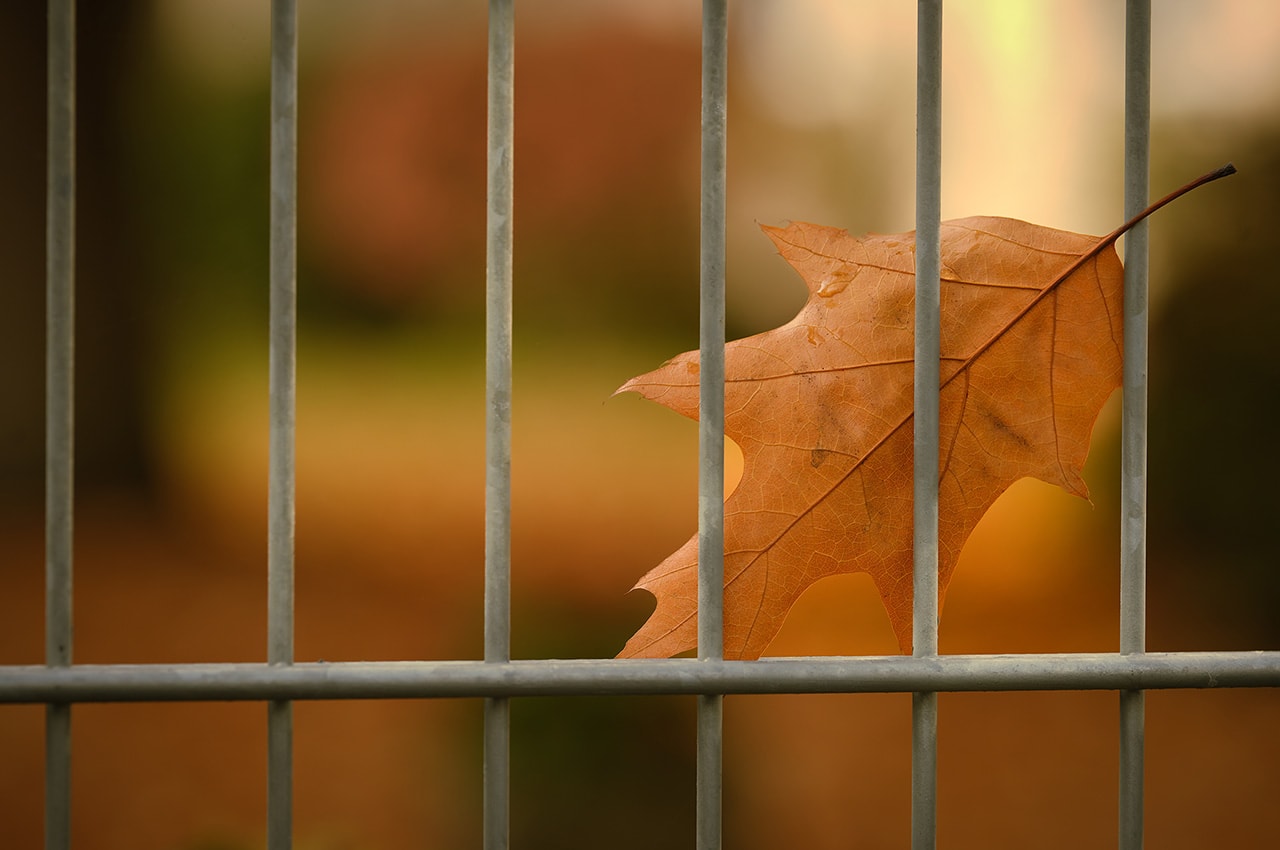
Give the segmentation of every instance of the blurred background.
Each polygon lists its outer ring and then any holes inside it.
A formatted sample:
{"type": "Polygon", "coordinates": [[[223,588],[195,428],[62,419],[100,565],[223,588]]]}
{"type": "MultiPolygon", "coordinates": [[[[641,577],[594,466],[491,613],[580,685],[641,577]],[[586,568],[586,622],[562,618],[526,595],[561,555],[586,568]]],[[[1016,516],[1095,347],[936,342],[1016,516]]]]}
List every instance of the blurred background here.
{"type": "MultiPolygon", "coordinates": [[[[78,123],[76,662],[264,661],[266,640],[268,4],[249,0],[80,3],[78,123]]],[[[298,660],[479,658],[482,654],[483,344],[486,23],[481,2],[313,2],[301,8],[297,629],[298,660]]],[[[611,657],[650,613],[652,600],[627,589],[695,530],[696,426],[661,407],[610,393],[625,380],[697,344],[699,12],[693,0],[546,0],[517,10],[513,656],[611,657]]],[[[1280,593],[1273,533],[1280,367],[1271,342],[1280,299],[1273,259],[1280,193],[1280,20],[1269,0],[1168,0],[1154,5],[1153,197],[1231,159],[1241,173],[1178,202],[1152,220],[1149,649],[1277,648],[1280,593]]],[[[915,5],[756,0],[733,5],[729,119],[729,336],[743,336],[787,321],[804,290],[756,227],[798,220],[890,233],[913,228],[915,5]]],[[[1116,1],[969,2],[946,9],[943,215],[1002,214],[1068,230],[1105,234],[1122,220],[1123,8],[1116,1]]],[[[44,6],[22,0],[0,11],[0,664],[43,662],[44,6]]],[[[726,714],[726,839],[733,847],[903,847],[909,836],[909,695],[730,697],[726,714]]],[[[74,724],[73,826],[78,847],[228,850],[263,846],[265,713],[259,704],[77,706],[74,724]]],[[[972,537],[948,596],[940,640],[943,652],[1116,651],[1118,644],[1118,393],[1098,424],[1087,476],[1094,504],[1027,480],[1002,497],[972,537]]],[[[939,833],[946,847],[1107,846],[1116,835],[1116,697],[1109,693],[943,695],[941,715],[939,833]]],[[[690,846],[693,832],[693,702],[688,699],[519,700],[513,709],[512,835],[517,848],[690,846]]],[[[300,848],[466,847],[480,841],[480,705],[473,701],[298,704],[295,829],[300,848]]],[[[1280,794],[1278,696],[1269,691],[1151,693],[1148,697],[1147,834],[1154,847],[1261,845],[1273,839],[1268,812],[1280,794]]],[[[896,645],[869,579],[854,575],[821,582],[799,602],[770,654],[892,654],[896,645]]],[[[0,823],[11,847],[38,846],[41,827],[43,709],[0,705],[0,823]]]]}

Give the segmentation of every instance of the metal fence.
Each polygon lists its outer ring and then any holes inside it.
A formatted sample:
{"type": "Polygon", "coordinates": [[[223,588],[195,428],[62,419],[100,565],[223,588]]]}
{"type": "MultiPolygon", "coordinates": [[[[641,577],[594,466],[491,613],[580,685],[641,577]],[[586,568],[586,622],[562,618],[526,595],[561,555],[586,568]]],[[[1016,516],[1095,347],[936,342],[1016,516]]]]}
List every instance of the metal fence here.
{"type": "MultiPolygon", "coordinates": [[[[75,702],[241,700],[268,704],[268,847],[291,846],[293,700],[472,697],[484,699],[484,845],[495,849],[508,845],[509,706],[512,698],[554,695],[683,694],[697,695],[697,847],[721,846],[722,701],[725,694],[897,692],[913,693],[912,843],[917,849],[935,846],[937,694],[944,691],[1113,690],[1120,694],[1119,845],[1137,849],[1143,842],[1144,690],[1159,688],[1280,686],[1280,652],[1146,653],[1145,648],[1146,340],[1147,226],[1140,223],[1126,238],[1120,653],[945,657],[937,653],[937,475],[939,363],[942,0],[919,0],[918,29],[917,267],[915,388],[915,631],[912,657],[840,657],[727,662],[722,657],[725,186],[727,1],[705,0],[703,10],[701,265],[701,369],[698,659],[511,661],[509,647],[513,80],[513,0],[490,0],[489,123],[485,649],[484,661],[293,663],[295,293],[297,36],[294,0],[272,2],[271,85],[270,424],[268,659],[267,664],[75,665],[72,659],[72,559],[75,33],[73,0],[50,0],[49,9],[47,280],[46,665],[0,667],[0,702],[46,704],[46,847],[70,847],[70,720],[75,702]]],[[[1151,0],[1129,0],[1126,22],[1125,216],[1147,206],[1151,0]]]]}

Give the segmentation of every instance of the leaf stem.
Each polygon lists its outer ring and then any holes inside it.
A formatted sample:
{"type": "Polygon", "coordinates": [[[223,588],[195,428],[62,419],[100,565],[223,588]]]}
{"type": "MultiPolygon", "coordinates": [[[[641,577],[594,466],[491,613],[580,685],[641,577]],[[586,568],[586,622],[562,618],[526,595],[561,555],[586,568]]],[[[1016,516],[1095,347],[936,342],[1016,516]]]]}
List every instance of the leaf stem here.
{"type": "Polygon", "coordinates": [[[1233,164],[1228,164],[1195,179],[1153,203],[1112,232],[1101,238],[1067,268],[1053,281],[1037,293],[1004,327],[968,356],[960,367],[940,384],[940,389],[946,387],[950,382],[966,372],[971,364],[1000,338],[1008,328],[1019,321],[1062,283],[1145,218],[1178,198],[1207,183],[1237,173],[1233,164]]]}
{"type": "Polygon", "coordinates": [[[1195,179],[1151,204],[1104,238],[1084,259],[1099,252],[1108,245],[1115,242],[1119,237],[1156,211],[1189,192],[1205,184],[1236,173],[1237,169],[1231,162],[1219,168],[1195,179]]]}

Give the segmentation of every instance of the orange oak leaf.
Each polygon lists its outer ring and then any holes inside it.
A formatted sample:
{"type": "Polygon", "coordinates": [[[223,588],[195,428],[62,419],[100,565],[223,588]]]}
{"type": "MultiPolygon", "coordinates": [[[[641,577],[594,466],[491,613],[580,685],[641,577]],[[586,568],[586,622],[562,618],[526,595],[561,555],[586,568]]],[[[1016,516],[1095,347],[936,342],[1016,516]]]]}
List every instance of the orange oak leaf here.
{"type": "MultiPolygon", "coordinates": [[[[744,452],[743,478],[725,503],[724,655],[731,659],[760,657],[796,600],[815,581],[835,574],[867,572],[879,591],[902,651],[911,648],[914,298],[914,233],[856,238],[839,229],[800,223],[763,229],[808,286],[809,298],[796,317],[782,327],[726,345],[725,432],[744,452]]],[[[1004,218],[974,217],[942,224],[939,505],[939,603],[964,543],[987,509],[1015,480],[1034,476],[1087,499],[1082,472],[1095,419],[1121,378],[1123,270],[1113,244],[1136,221],[1197,185],[1235,171],[1229,165],[1176,191],[1107,237],[1086,236],[1004,218]]],[[[657,608],[619,655],[663,658],[697,646],[697,540],[696,535],[636,584],[656,595],[657,608]]],[[[698,417],[699,355],[694,350],[624,384],[617,392],[633,391],[691,418],[698,417]]]]}

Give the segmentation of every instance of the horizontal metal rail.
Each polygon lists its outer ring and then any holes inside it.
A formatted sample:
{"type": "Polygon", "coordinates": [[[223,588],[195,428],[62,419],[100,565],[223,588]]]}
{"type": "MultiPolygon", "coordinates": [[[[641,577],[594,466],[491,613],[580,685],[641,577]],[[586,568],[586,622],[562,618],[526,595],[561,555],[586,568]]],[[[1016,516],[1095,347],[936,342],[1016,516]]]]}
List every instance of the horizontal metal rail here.
{"type": "Polygon", "coordinates": [[[777,658],[746,662],[687,659],[638,660],[634,659],[529,660],[498,663],[479,661],[314,662],[279,665],[252,663],[148,665],[0,666],[0,703],[51,703],[186,701],[234,701],[508,697],[585,695],[847,693],[1106,690],[1280,687],[1280,650],[1122,654],[949,655],[926,658],[905,656],[777,658]]]}

